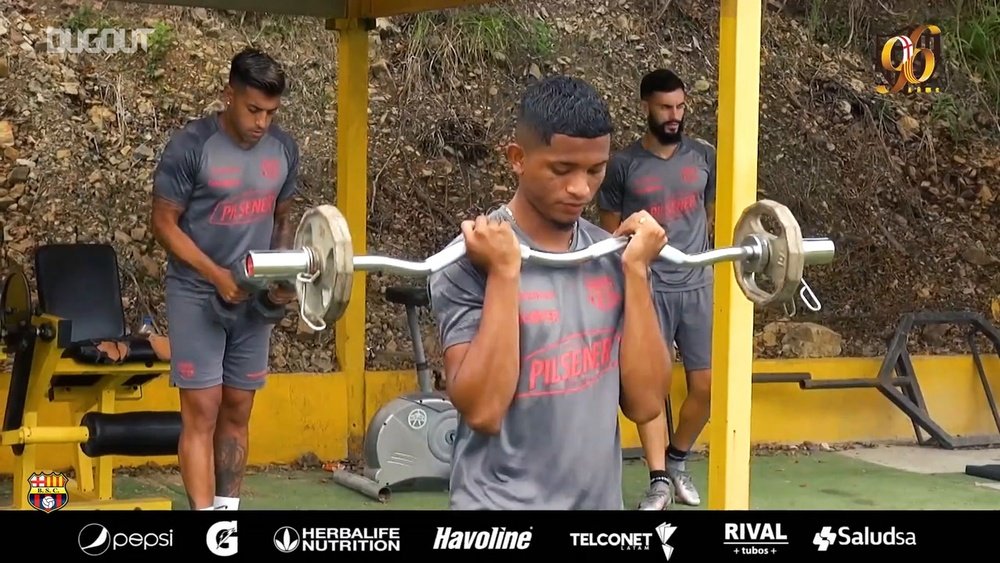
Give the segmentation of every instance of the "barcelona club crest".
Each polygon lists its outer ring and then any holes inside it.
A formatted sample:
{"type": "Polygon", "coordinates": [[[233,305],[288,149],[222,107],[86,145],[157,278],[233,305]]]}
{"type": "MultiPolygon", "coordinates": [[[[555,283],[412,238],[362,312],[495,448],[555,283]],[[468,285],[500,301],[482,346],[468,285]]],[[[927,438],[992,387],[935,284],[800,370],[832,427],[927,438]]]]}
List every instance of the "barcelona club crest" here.
{"type": "Polygon", "coordinates": [[[62,508],[66,505],[69,499],[67,488],[67,478],[64,474],[56,472],[45,472],[41,473],[33,473],[28,480],[30,486],[28,494],[28,502],[34,509],[49,513],[53,512],[62,508]]]}

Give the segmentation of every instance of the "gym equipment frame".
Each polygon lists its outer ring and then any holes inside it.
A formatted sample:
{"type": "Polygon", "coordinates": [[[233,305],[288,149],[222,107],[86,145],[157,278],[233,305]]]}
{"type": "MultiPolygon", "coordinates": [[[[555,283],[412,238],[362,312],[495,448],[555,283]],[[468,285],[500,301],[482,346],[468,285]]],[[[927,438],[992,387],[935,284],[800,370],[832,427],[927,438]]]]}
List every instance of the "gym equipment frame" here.
{"type": "Polygon", "coordinates": [[[40,448],[58,445],[76,447],[74,474],[66,488],[65,510],[171,510],[172,502],[168,497],[122,500],[114,498],[112,456],[141,456],[176,455],[181,416],[176,412],[117,412],[119,402],[141,399],[143,385],[170,371],[170,362],[160,361],[145,337],[128,335],[122,303],[118,261],[113,246],[101,244],[56,244],[37,247],[34,262],[37,285],[38,306],[33,306],[26,274],[16,271],[6,279],[0,299],[1,334],[6,352],[14,358],[0,438],[0,445],[12,447],[14,458],[13,509],[32,509],[30,477],[52,471],[39,465],[40,448]],[[46,402],[64,403],[69,405],[70,425],[56,425],[40,420],[40,411],[46,402]],[[128,346],[128,355],[120,361],[108,361],[98,346],[121,342],[128,346]]]}
{"type": "Polygon", "coordinates": [[[806,390],[875,388],[911,419],[917,441],[921,445],[936,444],[945,449],[953,449],[1000,445],[1000,414],[995,396],[984,368],[975,338],[978,333],[983,334],[992,345],[996,354],[1000,354],[1000,331],[981,314],[963,311],[937,312],[932,311],[905,314],[901,316],[894,335],[889,339],[887,352],[875,378],[857,378],[814,380],[806,374],[798,380],[800,388],[806,390]],[[934,421],[927,407],[907,347],[908,337],[915,328],[936,324],[952,324],[969,327],[965,335],[998,433],[978,436],[954,436],[934,421]]]}

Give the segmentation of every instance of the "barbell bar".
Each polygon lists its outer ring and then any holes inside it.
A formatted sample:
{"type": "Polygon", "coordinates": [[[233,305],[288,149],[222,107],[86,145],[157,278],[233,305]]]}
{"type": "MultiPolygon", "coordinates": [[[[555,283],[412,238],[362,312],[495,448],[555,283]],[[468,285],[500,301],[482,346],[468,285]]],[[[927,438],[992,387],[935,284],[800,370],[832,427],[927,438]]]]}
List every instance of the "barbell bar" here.
{"type": "MultiPolygon", "coordinates": [[[[259,287],[271,282],[295,282],[301,317],[313,330],[320,331],[343,316],[350,300],[354,271],[378,272],[413,277],[428,277],[461,259],[466,253],[465,243],[460,240],[422,261],[410,261],[376,255],[354,256],[350,232],[345,218],[334,205],[321,205],[305,211],[296,230],[293,249],[251,251],[235,265],[237,281],[259,287]]],[[[687,254],[667,244],[660,253],[661,260],[682,268],[706,267],[722,262],[733,262],[737,283],[748,299],[758,305],[793,300],[801,283],[805,266],[828,264],[834,260],[835,244],[828,238],[803,238],[798,223],[786,206],[770,200],[760,200],[743,211],[734,230],[734,241],[741,241],[736,246],[720,248],[694,254],[687,254]],[[763,223],[765,216],[774,219],[779,225],[779,233],[770,233],[763,223]],[[768,291],[760,287],[757,278],[762,273],[776,286],[768,291]]],[[[552,267],[569,267],[622,250],[627,244],[630,237],[613,237],[598,242],[584,249],[563,253],[542,252],[521,244],[521,255],[524,262],[552,267]]]]}

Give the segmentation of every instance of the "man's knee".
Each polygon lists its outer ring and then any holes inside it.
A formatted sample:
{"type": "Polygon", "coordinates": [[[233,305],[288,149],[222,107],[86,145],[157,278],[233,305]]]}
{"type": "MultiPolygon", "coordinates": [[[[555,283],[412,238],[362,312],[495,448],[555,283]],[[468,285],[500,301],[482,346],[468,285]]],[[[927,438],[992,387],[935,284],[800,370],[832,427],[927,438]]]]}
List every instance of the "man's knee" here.
{"type": "Polygon", "coordinates": [[[248,425],[252,410],[254,400],[255,392],[251,390],[246,390],[225,386],[223,388],[221,404],[218,414],[219,425],[224,425],[230,429],[245,429],[248,425]]]}
{"type": "Polygon", "coordinates": [[[695,400],[706,405],[710,404],[711,386],[711,370],[694,370],[689,374],[688,381],[688,395],[695,400]]]}
{"type": "Polygon", "coordinates": [[[214,431],[220,410],[222,394],[220,386],[203,389],[180,389],[180,396],[182,424],[184,431],[189,432],[210,434],[214,431]]]}

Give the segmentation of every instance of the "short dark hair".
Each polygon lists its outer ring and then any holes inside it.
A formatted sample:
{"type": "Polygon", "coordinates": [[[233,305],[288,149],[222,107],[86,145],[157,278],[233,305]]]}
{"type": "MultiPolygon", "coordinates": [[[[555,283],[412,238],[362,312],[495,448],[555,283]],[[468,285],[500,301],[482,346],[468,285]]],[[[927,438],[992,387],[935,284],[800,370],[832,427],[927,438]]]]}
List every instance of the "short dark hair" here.
{"type": "Polygon", "coordinates": [[[286,78],[284,70],[278,62],[269,55],[258,49],[248,47],[236,54],[231,62],[229,81],[232,86],[250,87],[260,90],[271,96],[279,96],[283,94],[286,88],[286,78]]]}
{"type": "Polygon", "coordinates": [[[550,143],[553,135],[558,134],[579,138],[599,138],[610,134],[613,130],[612,118],[606,103],[594,88],[584,80],[568,76],[558,75],[540,80],[528,87],[521,98],[517,113],[518,127],[531,131],[546,145],[550,143]]]}
{"type": "Polygon", "coordinates": [[[659,92],[672,92],[678,90],[686,90],[683,80],[676,75],[673,71],[666,69],[656,69],[646,74],[642,79],[640,85],[640,99],[645,100],[654,93],[659,92]]]}

